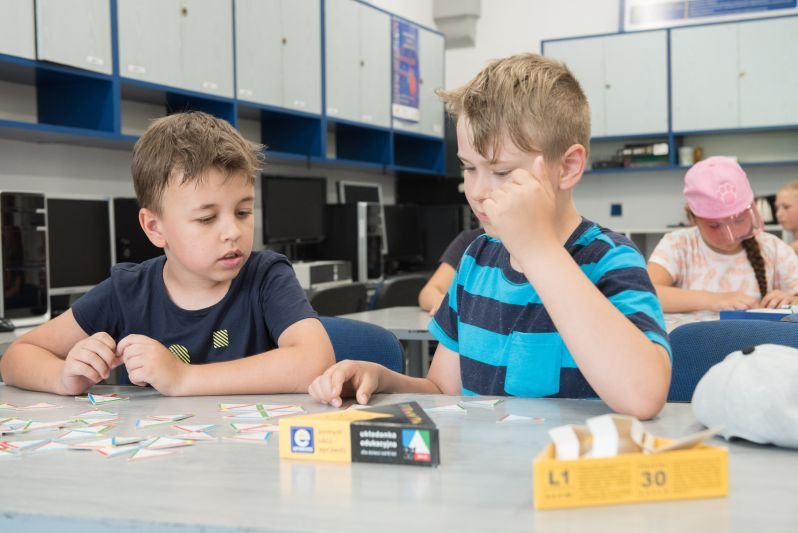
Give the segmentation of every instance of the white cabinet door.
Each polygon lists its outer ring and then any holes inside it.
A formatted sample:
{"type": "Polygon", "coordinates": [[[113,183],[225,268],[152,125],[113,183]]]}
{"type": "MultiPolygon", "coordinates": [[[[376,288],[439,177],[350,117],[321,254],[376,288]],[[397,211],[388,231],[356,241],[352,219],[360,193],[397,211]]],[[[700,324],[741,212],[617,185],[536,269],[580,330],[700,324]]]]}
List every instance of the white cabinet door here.
{"type": "Polygon", "coordinates": [[[591,38],[549,42],[545,44],[544,54],[565,63],[579,82],[589,102],[591,114],[591,137],[600,137],[606,135],[605,112],[605,94],[604,47],[602,38],[591,38]]]}
{"type": "Polygon", "coordinates": [[[391,46],[391,23],[389,14],[358,3],[359,14],[360,54],[361,61],[360,92],[360,116],[358,120],[362,122],[384,127],[390,127],[391,105],[391,73],[392,69],[391,46]]]}
{"type": "Polygon", "coordinates": [[[231,0],[181,0],[181,49],[182,87],[186,89],[231,98],[233,97],[233,62],[232,5],[231,0]]]}
{"type": "Polygon", "coordinates": [[[0,0],[0,40],[0,54],[6,54],[36,60],[34,14],[34,0],[0,0]]]}
{"type": "Polygon", "coordinates": [[[738,62],[737,24],[720,24],[700,27],[675,29],[671,33],[672,128],[675,132],[734,128],[739,125],[738,62]]]}
{"type": "Polygon", "coordinates": [[[665,31],[655,31],[604,37],[605,92],[605,135],[610,136],[649,133],[664,133],[668,131],[668,118],[667,35],[665,31]]]}
{"type": "Polygon", "coordinates": [[[37,37],[37,54],[39,59],[63,64],[111,75],[112,67],[110,17],[110,3],[106,0],[37,0],[36,5],[37,37]]]}
{"type": "Polygon", "coordinates": [[[795,56],[798,52],[798,18],[791,17],[763,21],[739,23],[740,107],[740,127],[761,127],[798,124],[798,61],[795,56]]]}
{"type": "Polygon", "coordinates": [[[282,68],[283,92],[283,107],[319,114],[321,113],[321,20],[320,3],[316,0],[282,0],[282,7],[283,55],[282,68]]]}
{"type": "Polygon", "coordinates": [[[443,138],[444,133],[444,109],[443,102],[434,92],[444,86],[444,57],[445,49],[444,36],[424,29],[419,29],[419,56],[420,92],[419,96],[420,112],[420,133],[443,138]]]}
{"type": "Polygon", "coordinates": [[[361,61],[359,47],[359,5],[351,0],[326,0],[325,5],[325,36],[326,114],[334,118],[341,118],[360,122],[360,79],[361,61]]]}
{"type": "Polygon", "coordinates": [[[238,97],[242,100],[277,106],[283,105],[283,85],[281,81],[283,38],[281,19],[281,0],[235,0],[236,15],[235,19],[236,29],[235,35],[236,43],[236,70],[238,97]]]}
{"type": "Polygon", "coordinates": [[[119,63],[120,76],[178,88],[182,83],[181,69],[180,34],[180,4],[178,0],[117,0],[119,63]]]}

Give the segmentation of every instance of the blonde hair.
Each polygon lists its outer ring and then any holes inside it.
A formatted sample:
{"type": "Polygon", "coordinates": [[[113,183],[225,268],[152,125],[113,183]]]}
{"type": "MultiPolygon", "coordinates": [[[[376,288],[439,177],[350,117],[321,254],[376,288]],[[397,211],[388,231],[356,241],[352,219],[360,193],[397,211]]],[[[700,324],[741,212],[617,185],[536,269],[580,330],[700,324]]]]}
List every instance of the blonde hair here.
{"type": "Polygon", "coordinates": [[[798,193],[798,180],[796,180],[788,183],[781,187],[778,192],[785,192],[798,193]]]}
{"type": "Polygon", "coordinates": [[[480,155],[496,159],[503,140],[508,139],[522,151],[542,151],[545,159],[552,160],[560,158],[571,145],[580,144],[588,151],[590,135],[590,118],[589,105],[580,85],[568,68],[558,61],[535,54],[527,53],[493,61],[463,87],[449,91],[440,90],[436,93],[443,99],[450,114],[467,119],[475,148],[480,155]]]}
{"type": "Polygon", "coordinates": [[[131,169],[138,205],[159,214],[162,195],[171,180],[177,180],[181,184],[202,180],[205,172],[213,168],[229,176],[235,173],[246,175],[252,185],[262,168],[264,160],[262,145],[249,142],[227,122],[203,112],[192,111],[175,114],[155,120],[136,143],[133,150],[131,169]]]}

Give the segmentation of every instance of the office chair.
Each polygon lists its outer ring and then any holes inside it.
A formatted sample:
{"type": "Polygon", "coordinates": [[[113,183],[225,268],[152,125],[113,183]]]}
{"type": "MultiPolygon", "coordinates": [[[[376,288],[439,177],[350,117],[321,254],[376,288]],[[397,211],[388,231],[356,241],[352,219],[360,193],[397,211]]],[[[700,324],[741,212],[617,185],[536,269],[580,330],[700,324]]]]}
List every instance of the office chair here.
{"type": "Polygon", "coordinates": [[[310,304],[320,315],[333,316],[364,311],[367,309],[367,289],[365,283],[355,282],[344,284],[315,290],[310,294],[309,299],[310,304]]]}
{"type": "Polygon", "coordinates": [[[401,306],[418,306],[418,294],[427,282],[430,277],[426,274],[410,274],[384,279],[376,289],[373,299],[373,303],[369,308],[378,309],[401,306]]]}
{"type": "Polygon", "coordinates": [[[404,373],[404,356],[401,344],[393,334],[380,326],[356,320],[339,317],[322,316],[320,319],[330,338],[335,352],[336,361],[350,359],[375,362],[397,372],[404,373]]]}
{"type": "Polygon", "coordinates": [[[741,320],[721,320],[698,322],[680,325],[671,332],[670,336],[673,358],[672,378],[668,396],[669,402],[690,402],[697,383],[710,368],[724,359],[729,353],[759,344],[779,344],[798,348],[798,323],[762,320],[739,319],[741,320]]]}

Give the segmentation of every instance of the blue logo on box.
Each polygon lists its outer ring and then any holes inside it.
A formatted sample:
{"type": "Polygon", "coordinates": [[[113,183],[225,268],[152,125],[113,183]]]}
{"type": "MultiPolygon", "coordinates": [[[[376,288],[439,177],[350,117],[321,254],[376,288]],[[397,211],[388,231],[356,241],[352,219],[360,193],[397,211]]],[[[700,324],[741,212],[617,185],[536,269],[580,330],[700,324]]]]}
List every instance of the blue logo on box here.
{"type": "Polygon", "coordinates": [[[295,453],[314,453],[314,436],[312,427],[291,427],[291,451],[295,453]]]}

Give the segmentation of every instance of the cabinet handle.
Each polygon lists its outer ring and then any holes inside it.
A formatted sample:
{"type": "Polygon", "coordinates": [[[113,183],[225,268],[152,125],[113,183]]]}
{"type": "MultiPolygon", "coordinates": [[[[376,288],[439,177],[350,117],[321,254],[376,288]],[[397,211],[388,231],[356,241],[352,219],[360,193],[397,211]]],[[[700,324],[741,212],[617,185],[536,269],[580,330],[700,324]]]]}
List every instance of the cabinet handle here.
{"type": "Polygon", "coordinates": [[[188,11],[187,7],[183,6],[181,8],[181,14],[182,16],[186,16],[188,15],[188,11]]]}
{"type": "Polygon", "coordinates": [[[741,78],[745,77],[746,73],[745,71],[741,71],[740,73],[739,71],[739,78],[741,78]]]}
{"type": "Polygon", "coordinates": [[[283,45],[287,44],[287,38],[285,37],[282,38],[282,43],[283,45]]]}
{"type": "Polygon", "coordinates": [[[611,84],[607,83],[605,85],[605,89],[611,89],[611,84]]]}
{"type": "Polygon", "coordinates": [[[366,61],[362,60],[360,62],[360,67],[364,67],[365,66],[365,62],[366,61]]]}

